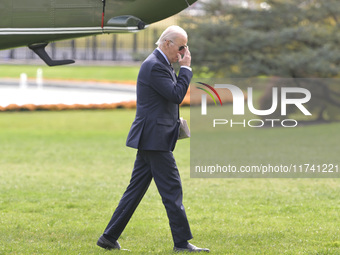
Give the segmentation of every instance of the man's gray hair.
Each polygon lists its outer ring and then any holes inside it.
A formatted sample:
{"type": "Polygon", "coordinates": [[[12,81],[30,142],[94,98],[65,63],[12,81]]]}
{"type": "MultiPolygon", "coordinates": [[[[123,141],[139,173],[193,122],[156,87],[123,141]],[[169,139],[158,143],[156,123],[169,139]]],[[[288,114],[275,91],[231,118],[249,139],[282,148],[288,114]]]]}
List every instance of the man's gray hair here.
{"type": "Polygon", "coordinates": [[[186,31],[182,28],[178,26],[174,25],[170,26],[166,29],[164,31],[161,35],[156,43],[156,45],[160,46],[161,45],[167,40],[175,40],[178,36],[180,34],[186,37],[186,38],[188,37],[186,31]]]}

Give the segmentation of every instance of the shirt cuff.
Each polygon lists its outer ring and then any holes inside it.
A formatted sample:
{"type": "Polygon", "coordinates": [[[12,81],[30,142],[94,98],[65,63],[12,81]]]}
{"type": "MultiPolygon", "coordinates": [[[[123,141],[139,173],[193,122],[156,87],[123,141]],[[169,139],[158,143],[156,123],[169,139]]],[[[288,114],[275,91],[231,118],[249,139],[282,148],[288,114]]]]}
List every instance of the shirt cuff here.
{"type": "Polygon", "coordinates": [[[191,71],[192,73],[192,68],[188,66],[182,66],[179,68],[185,68],[191,71]]]}

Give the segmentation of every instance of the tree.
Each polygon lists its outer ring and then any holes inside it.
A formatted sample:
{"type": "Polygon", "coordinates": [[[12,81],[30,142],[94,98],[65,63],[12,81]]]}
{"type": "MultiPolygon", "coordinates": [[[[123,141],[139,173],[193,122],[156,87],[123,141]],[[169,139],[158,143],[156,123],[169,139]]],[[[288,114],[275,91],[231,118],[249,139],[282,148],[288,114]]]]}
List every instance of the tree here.
{"type": "MultiPolygon", "coordinates": [[[[312,96],[308,103],[304,104],[307,109],[314,117],[310,118],[311,117],[306,118],[298,109],[295,105],[286,105],[287,116],[294,116],[294,119],[300,119],[306,121],[315,121],[319,122],[330,121],[340,121],[340,92],[339,79],[317,79],[313,78],[307,79],[280,79],[276,77],[273,77],[267,80],[269,85],[267,86],[265,91],[260,99],[260,109],[270,109],[273,103],[272,95],[274,86],[279,93],[277,98],[281,98],[281,87],[295,87],[304,88],[310,91],[312,96]]],[[[273,119],[280,119],[281,115],[281,104],[279,104],[275,112],[268,116],[263,116],[264,119],[268,118],[273,119]]],[[[296,98],[301,98],[302,94],[294,94],[290,93],[289,99],[296,98]]]]}
{"type": "Polygon", "coordinates": [[[198,72],[209,72],[219,77],[250,77],[262,75],[271,76],[291,77],[295,78],[314,77],[326,78],[339,76],[340,72],[340,4],[338,0],[269,0],[265,3],[258,4],[254,1],[246,8],[235,5],[233,1],[212,0],[204,4],[205,15],[201,16],[185,17],[181,25],[188,31],[190,47],[193,57],[192,63],[198,72]]]}
{"type": "MultiPolygon", "coordinates": [[[[190,50],[193,56],[192,61],[195,73],[199,73],[203,76],[207,74],[216,78],[227,77],[240,77],[244,78],[261,76],[272,77],[303,78],[340,78],[340,2],[336,0],[270,0],[263,2],[254,0],[246,2],[228,0],[210,0],[203,4],[205,14],[201,16],[185,17],[181,25],[188,31],[190,50]]],[[[296,80],[294,86],[304,87],[309,89],[313,95],[313,99],[307,105],[313,112],[313,116],[319,120],[339,120],[340,97],[339,84],[335,84],[337,80],[324,82],[319,79],[307,84],[296,80]]],[[[271,104],[271,93],[265,93],[260,102],[261,108],[266,110],[271,104]]],[[[273,87],[278,85],[272,83],[266,90],[271,91],[273,87]]],[[[296,107],[289,110],[289,114],[295,114],[296,107]]],[[[271,116],[277,117],[277,112],[271,116]]]]}

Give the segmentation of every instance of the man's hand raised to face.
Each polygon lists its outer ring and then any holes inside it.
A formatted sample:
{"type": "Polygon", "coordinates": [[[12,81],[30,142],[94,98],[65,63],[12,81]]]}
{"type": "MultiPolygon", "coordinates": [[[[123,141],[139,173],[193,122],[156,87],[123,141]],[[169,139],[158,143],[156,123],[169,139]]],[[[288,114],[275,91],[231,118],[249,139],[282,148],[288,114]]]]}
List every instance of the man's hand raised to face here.
{"type": "Polygon", "coordinates": [[[178,52],[178,62],[180,65],[181,66],[186,66],[190,67],[191,63],[191,54],[189,50],[189,47],[186,47],[185,50],[183,57],[178,52]]]}

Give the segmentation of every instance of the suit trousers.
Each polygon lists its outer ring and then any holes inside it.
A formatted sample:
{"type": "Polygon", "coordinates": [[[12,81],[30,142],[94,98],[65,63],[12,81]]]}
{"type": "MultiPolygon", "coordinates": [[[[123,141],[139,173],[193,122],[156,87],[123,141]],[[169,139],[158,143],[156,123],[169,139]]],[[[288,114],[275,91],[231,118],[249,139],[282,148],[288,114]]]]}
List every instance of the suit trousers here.
{"type": "Polygon", "coordinates": [[[115,240],[118,239],[128,223],[134,212],[147,190],[153,177],[167,213],[174,243],[177,243],[189,240],[193,237],[192,236],[182,200],[183,195],[181,182],[179,172],[172,152],[168,151],[158,151],[138,150],[130,182],[117,207],[109,223],[104,232],[105,235],[115,240]]]}

